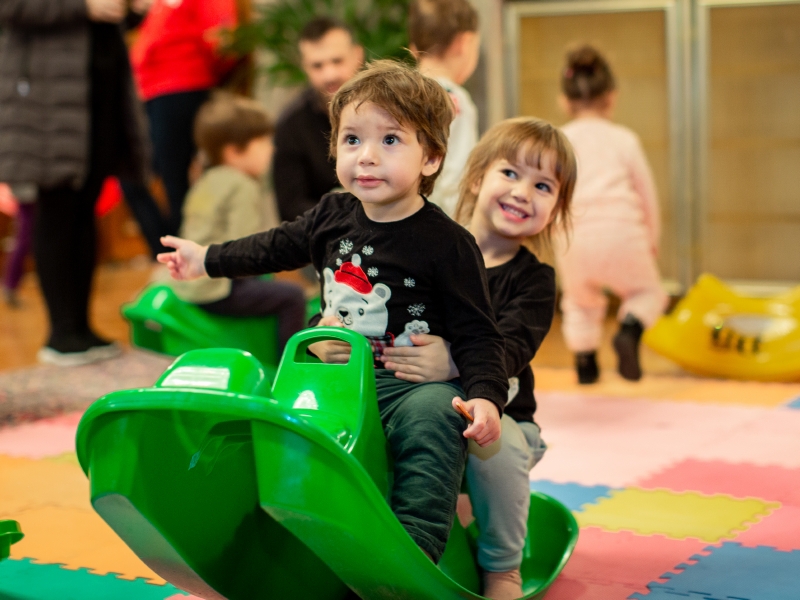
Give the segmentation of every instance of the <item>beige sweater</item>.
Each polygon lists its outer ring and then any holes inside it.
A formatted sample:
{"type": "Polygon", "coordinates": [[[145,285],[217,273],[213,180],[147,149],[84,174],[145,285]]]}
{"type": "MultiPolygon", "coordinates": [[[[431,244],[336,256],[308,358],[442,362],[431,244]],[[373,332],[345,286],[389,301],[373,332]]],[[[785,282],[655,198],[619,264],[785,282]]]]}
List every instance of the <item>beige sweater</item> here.
{"type": "MultiPolygon", "coordinates": [[[[222,165],[207,170],[189,191],[183,209],[183,221],[180,236],[203,245],[222,242],[243,237],[275,227],[279,224],[273,196],[265,191],[258,181],[233,167],[222,165]]],[[[210,303],[230,295],[231,281],[225,278],[215,279],[204,277],[194,281],[170,281],[170,285],[181,299],[198,304],[210,303]]]]}

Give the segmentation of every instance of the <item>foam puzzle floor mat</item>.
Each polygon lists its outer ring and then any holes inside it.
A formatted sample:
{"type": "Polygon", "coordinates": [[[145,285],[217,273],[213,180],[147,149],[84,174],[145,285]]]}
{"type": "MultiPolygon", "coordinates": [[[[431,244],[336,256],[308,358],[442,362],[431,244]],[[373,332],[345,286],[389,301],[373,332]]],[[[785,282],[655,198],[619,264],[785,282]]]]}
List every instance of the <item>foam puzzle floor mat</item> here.
{"type": "MultiPolygon", "coordinates": [[[[800,385],[741,383],[680,377],[645,378],[640,384],[630,384],[604,372],[601,386],[577,387],[572,371],[537,370],[538,421],[550,449],[531,473],[531,488],[558,498],[573,511],[582,529],[575,552],[545,600],[800,600],[800,385]]],[[[11,558],[0,563],[0,600],[179,600],[192,598],[155,574],[128,549],[90,507],[88,483],[74,456],[74,437],[81,412],[72,413],[0,428],[0,518],[19,520],[26,537],[11,548],[11,558]]]]}

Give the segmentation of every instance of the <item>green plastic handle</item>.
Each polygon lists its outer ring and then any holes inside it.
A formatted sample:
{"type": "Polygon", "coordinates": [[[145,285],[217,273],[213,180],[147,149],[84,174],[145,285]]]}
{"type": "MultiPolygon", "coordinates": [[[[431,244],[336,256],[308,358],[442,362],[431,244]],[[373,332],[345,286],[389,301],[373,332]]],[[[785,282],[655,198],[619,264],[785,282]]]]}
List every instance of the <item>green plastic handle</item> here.
{"type": "Polygon", "coordinates": [[[24,536],[18,522],[13,520],[0,520],[0,560],[3,560],[9,557],[10,553],[10,546],[20,541],[24,536]]]}

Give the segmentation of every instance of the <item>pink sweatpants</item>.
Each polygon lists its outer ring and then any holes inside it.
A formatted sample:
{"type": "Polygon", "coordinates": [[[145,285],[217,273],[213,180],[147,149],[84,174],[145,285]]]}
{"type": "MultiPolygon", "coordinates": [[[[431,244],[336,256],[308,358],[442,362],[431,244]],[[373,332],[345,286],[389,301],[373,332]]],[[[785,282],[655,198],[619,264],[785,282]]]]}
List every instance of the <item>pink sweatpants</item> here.
{"type": "Polygon", "coordinates": [[[600,346],[603,322],[606,314],[608,301],[603,290],[609,290],[622,300],[617,319],[622,320],[630,312],[647,327],[653,324],[662,313],[667,303],[667,296],[661,286],[658,270],[647,236],[636,227],[630,228],[623,226],[612,233],[610,229],[593,227],[581,230],[575,229],[566,244],[563,239],[555,239],[556,260],[562,291],[563,333],[567,347],[573,352],[583,352],[595,350],[600,346]]]}

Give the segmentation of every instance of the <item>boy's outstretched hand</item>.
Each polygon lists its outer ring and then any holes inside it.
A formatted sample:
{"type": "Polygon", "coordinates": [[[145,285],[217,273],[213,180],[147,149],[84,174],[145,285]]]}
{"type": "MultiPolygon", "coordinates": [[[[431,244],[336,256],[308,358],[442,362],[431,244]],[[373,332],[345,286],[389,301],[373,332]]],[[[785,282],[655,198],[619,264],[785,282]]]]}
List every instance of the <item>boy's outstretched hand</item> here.
{"type": "Polygon", "coordinates": [[[463,434],[465,438],[472,439],[482,447],[488,446],[499,439],[501,431],[500,415],[497,406],[492,402],[486,399],[478,398],[467,401],[463,401],[460,397],[455,397],[452,402],[454,409],[463,412],[456,407],[460,404],[469,413],[473,420],[463,434]]]}
{"type": "Polygon", "coordinates": [[[160,241],[166,247],[174,248],[176,252],[161,253],[157,255],[157,260],[167,266],[172,277],[177,280],[189,280],[196,279],[207,274],[204,263],[209,246],[202,246],[192,241],[172,236],[163,236],[160,241]]]}

